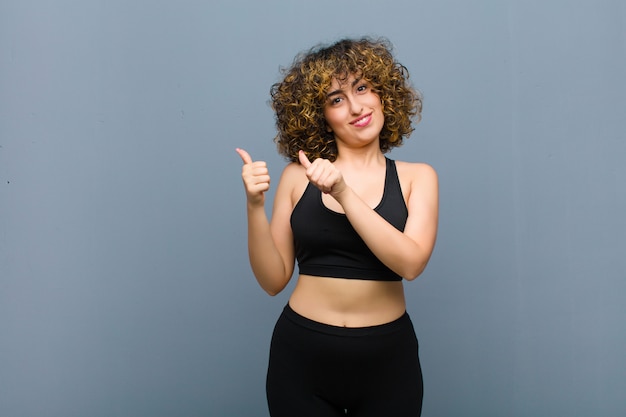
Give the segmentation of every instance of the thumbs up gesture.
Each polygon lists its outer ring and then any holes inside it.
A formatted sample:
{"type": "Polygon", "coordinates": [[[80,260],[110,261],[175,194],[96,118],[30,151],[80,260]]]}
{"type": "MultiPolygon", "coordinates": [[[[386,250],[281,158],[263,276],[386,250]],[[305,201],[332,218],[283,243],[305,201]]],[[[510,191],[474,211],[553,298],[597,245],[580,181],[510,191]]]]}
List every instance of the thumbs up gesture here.
{"type": "Polygon", "coordinates": [[[270,177],[266,162],[262,161],[253,161],[250,155],[245,150],[238,148],[236,150],[243,162],[242,175],[248,203],[255,206],[263,206],[265,198],[264,193],[269,189],[270,183],[270,177]]]}
{"type": "Polygon", "coordinates": [[[335,197],[345,189],[346,187],[342,174],[329,160],[320,158],[316,159],[311,163],[303,151],[299,151],[298,155],[300,164],[306,169],[306,175],[310,182],[322,191],[335,197]]]}

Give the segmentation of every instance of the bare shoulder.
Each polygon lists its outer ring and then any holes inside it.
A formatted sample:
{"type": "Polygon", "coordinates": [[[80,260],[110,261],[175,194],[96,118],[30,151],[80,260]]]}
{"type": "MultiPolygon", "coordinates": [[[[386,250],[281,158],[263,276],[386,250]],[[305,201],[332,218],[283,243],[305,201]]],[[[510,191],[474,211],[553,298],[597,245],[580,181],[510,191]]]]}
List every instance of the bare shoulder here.
{"type": "Polygon", "coordinates": [[[399,177],[401,182],[405,182],[427,184],[437,184],[437,173],[433,167],[426,163],[419,163],[396,161],[396,165],[399,177]]]}
{"type": "Polygon", "coordinates": [[[424,163],[414,163],[397,161],[396,166],[402,190],[407,206],[412,207],[417,203],[422,204],[426,204],[435,206],[438,199],[438,179],[436,171],[431,165],[424,163]]]}
{"type": "Polygon", "coordinates": [[[306,180],[305,170],[303,166],[296,162],[292,162],[287,164],[283,170],[280,181],[286,185],[290,188],[306,180]]]}
{"type": "Polygon", "coordinates": [[[300,164],[296,162],[288,163],[283,170],[277,192],[277,197],[279,196],[288,197],[291,202],[291,206],[293,207],[304,191],[308,182],[304,167],[300,164]]]}
{"type": "Polygon", "coordinates": [[[304,174],[304,169],[300,163],[296,162],[291,162],[287,164],[283,170],[283,177],[285,177],[300,176],[304,174]]]}

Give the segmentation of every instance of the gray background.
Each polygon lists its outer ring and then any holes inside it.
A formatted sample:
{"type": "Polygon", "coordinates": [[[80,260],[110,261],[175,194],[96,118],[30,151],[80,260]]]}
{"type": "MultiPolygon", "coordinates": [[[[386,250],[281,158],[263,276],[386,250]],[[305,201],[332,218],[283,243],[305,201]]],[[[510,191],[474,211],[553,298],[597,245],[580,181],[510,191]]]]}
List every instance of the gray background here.
{"type": "Polygon", "coordinates": [[[426,385],[423,416],[626,416],[626,220],[626,136],[623,124],[626,113],[626,7],[622,1],[521,0],[465,1],[186,1],[4,0],[0,2],[0,415],[9,417],[82,416],[266,416],[264,381],[270,331],[292,288],[271,299],[255,283],[247,263],[244,202],[237,145],[269,163],[275,184],[285,162],[275,153],[273,116],[268,104],[269,88],[297,52],[338,37],[368,34],[388,36],[425,98],[424,118],[409,141],[390,155],[397,159],[430,162],[441,175],[441,215],[439,240],[428,270],[416,281],[406,285],[409,307],[419,337],[426,385]]]}

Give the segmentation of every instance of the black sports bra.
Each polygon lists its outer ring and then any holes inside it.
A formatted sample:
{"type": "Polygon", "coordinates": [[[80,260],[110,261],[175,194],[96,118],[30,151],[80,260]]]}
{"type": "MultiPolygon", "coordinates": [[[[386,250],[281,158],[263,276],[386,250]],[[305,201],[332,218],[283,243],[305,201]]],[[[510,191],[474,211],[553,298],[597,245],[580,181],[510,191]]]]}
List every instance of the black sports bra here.
{"type": "MultiPolygon", "coordinates": [[[[384,281],[399,281],[403,279],[387,267],[374,255],[354,229],[345,215],[329,209],[323,204],[321,190],[309,183],[293,211],[290,220],[294,238],[295,250],[300,274],[328,277],[384,281]]],[[[386,157],[386,175],[383,196],[379,204],[374,210],[397,229],[403,231],[406,223],[408,212],[402,193],[394,161],[386,157]]]]}

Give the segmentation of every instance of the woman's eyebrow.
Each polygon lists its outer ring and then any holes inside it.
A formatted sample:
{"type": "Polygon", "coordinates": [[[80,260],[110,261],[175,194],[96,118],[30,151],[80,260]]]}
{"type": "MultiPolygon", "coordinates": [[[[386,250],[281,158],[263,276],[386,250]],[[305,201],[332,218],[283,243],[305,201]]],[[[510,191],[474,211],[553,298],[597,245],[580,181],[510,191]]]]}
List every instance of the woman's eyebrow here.
{"type": "MultiPolygon", "coordinates": [[[[327,94],[326,97],[329,98],[335,95],[340,94],[342,93],[343,89],[344,88],[340,88],[340,89],[335,90],[327,94]]],[[[359,77],[352,81],[351,86],[352,88],[362,80],[362,77],[359,77]]]]}

